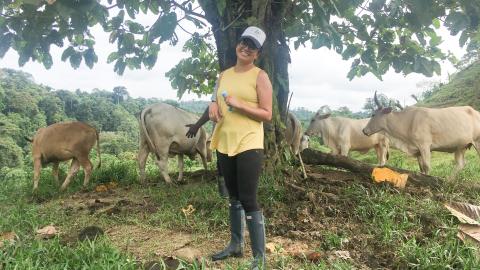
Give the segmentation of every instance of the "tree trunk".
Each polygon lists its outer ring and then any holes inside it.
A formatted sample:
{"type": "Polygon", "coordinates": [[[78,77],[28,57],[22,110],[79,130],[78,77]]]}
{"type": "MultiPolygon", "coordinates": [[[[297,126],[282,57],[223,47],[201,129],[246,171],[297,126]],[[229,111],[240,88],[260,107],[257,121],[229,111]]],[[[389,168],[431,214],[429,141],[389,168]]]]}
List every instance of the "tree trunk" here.
{"type": "Polygon", "coordinates": [[[271,123],[264,123],[265,129],[265,149],[267,156],[267,170],[272,170],[285,161],[282,154],[284,150],[284,133],[287,110],[287,103],[289,90],[288,67],[290,60],[290,54],[289,49],[281,22],[286,13],[287,1],[275,1],[253,0],[248,1],[226,0],[226,8],[221,15],[217,8],[218,2],[214,1],[201,0],[199,2],[205,13],[207,19],[211,25],[215,39],[220,68],[222,71],[234,65],[236,61],[235,47],[240,36],[244,29],[252,24],[258,26],[266,32],[267,38],[262,49],[261,55],[257,65],[268,73],[273,86],[273,114],[271,123]]]}
{"type": "MultiPolygon", "coordinates": [[[[377,167],[366,163],[343,156],[327,154],[313,149],[305,149],[301,154],[304,162],[308,164],[321,165],[325,165],[347,169],[352,172],[361,175],[363,179],[370,181],[373,168],[377,167]]],[[[385,166],[395,171],[408,174],[407,184],[412,183],[418,186],[428,187],[431,189],[438,189],[443,185],[443,180],[440,178],[428,175],[417,173],[402,169],[389,166],[385,166]]]]}

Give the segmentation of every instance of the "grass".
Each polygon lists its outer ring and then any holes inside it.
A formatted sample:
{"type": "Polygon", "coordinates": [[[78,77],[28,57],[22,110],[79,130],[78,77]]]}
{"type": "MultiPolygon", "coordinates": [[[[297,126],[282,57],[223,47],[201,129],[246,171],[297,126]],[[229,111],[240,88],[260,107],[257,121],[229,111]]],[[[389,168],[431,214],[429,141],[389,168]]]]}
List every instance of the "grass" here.
{"type": "MultiPolygon", "coordinates": [[[[0,232],[14,231],[20,238],[16,243],[0,250],[0,268],[7,269],[138,269],[138,263],[132,255],[117,248],[108,238],[100,237],[93,241],[66,243],[59,236],[48,241],[35,239],[35,230],[52,223],[74,235],[83,226],[95,224],[105,228],[121,224],[127,224],[148,228],[186,232],[204,239],[215,239],[219,237],[218,232],[228,232],[227,201],[218,196],[215,182],[197,181],[187,185],[171,186],[163,184],[155,164],[150,160],[147,165],[147,177],[161,185],[142,187],[137,184],[137,165],[133,154],[125,153],[120,157],[102,155],[102,167],[94,171],[89,189],[100,183],[115,181],[123,187],[128,187],[130,192],[150,198],[160,208],[151,214],[144,216],[125,213],[114,216],[76,216],[66,212],[61,202],[74,194],[79,193],[83,179],[82,173],[75,177],[66,193],[59,193],[57,184],[52,180],[50,167],[42,171],[38,194],[33,198],[31,190],[31,168],[0,169],[0,232]],[[191,205],[196,210],[188,216],[181,211],[191,205]]],[[[378,256],[387,258],[388,268],[407,269],[474,269],[480,262],[473,247],[460,241],[456,236],[456,220],[431,196],[418,196],[383,186],[367,187],[357,184],[346,186],[341,194],[342,202],[351,206],[347,218],[357,225],[356,231],[340,226],[335,230],[323,229],[321,239],[314,249],[326,253],[337,250],[348,250],[352,248],[351,240],[359,233],[369,235],[365,248],[374,256],[382,249],[392,254],[378,256]]],[[[448,200],[466,201],[478,204],[480,197],[468,188],[470,184],[478,183],[480,176],[480,162],[475,152],[467,151],[467,167],[453,180],[446,183],[442,191],[448,200]]],[[[287,256],[276,256],[271,264],[278,269],[357,269],[359,264],[348,260],[322,260],[316,263],[287,256]]],[[[276,208],[279,202],[288,202],[290,194],[278,178],[262,176],[259,194],[263,206],[268,209],[276,208]]],[[[432,158],[432,174],[443,177],[448,176],[453,168],[453,155],[435,153],[432,158]]],[[[415,160],[393,150],[388,165],[419,171],[415,160]]],[[[247,259],[229,262],[224,269],[247,269],[247,259]]],[[[371,163],[376,163],[375,155],[371,152],[366,155],[352,153],[352,157],[371,163]]],[[[201,169],[200,161],[190,161],[185,164],[188,171],[201,169]]],[[[206,263],[187,264],[184,269],[207,269],[206,263]]],[[[61,177],[65,177],[68,165],[61,165],[61,177]]],[[[169,165],[174,175],[176,159],[171,159],[169,165]]],[[[314,139],[313,147],[323,149],[314,139]]]]}

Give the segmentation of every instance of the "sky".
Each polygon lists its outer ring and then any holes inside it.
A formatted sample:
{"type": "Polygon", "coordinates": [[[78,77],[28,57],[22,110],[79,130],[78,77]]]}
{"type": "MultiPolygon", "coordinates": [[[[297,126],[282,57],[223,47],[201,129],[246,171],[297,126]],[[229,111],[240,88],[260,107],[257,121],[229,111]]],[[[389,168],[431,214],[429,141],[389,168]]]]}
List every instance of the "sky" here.
{"type": "MultiPolygon", "coordinates": [[[[290,109],[304,107],[312,111],[317,111],[322,105],[327,105],[334,109],[345,105],[353,111],[361,110],[367,98],[371,98],[375,90],[392,98],[398,99],[403,105],[409,105],[415,102],[411,97],[412,94],[419,94],[426,89],[425,82],[448,82],[448,75],[455,72],[455,68],[447,61],[440,63],[442,68],[442,75],[428,78],[420,74],[410,74],[406,76],[395,73],[392,68],[384,77],[382,82],[370,74],[360,78],[356,78],[351,81],[346,77],[352,61],[344,61],[337,53],[326,48],[315,50],[301,46],[297,51],[291,45],[291,56],[292,62],[289,67],[290,89],[293,93],[290,109]]],[[[77,69],[72,68],[69,62],[62,62],[60,58],[63,50],[52,45],[51,50],[54,63],[51,69],[46,70],[41,63],[28,62],[23,67],[19,67],[17,53],[11,49],[7,53],[0,61],[0,67],[18,69],[32,74],[36,82],[58,89],[91,91],[96,88],[110,91],[116,86],[125,86],[132,97],[154,97],[162,99],[177,99],[176,92],[171,86],[165,74],[183,58],[188,57],[182,50],[182,37],[175,47],[162,43],[157,62],[153,69],[131,70],[127,68],[122,76],[117,75],[113,70],[113,63],[107,65],[106,60],[109,53],[115,49],[116,44],[108,44],[108,36],[98,27],[93,33],[96,38],[95,49],[99,59],[91,70],[84,63],[77,69]]],[[[442,33],[444,41],[440,47],[445,51],[450,50],[460,59],[464,52],[458,45],[458,37],[451,37],[445,29],[442,33]]],[[[194,94],[185,94],[181,100],[209,100],[209,96],[198,97],[194,94]]]]}

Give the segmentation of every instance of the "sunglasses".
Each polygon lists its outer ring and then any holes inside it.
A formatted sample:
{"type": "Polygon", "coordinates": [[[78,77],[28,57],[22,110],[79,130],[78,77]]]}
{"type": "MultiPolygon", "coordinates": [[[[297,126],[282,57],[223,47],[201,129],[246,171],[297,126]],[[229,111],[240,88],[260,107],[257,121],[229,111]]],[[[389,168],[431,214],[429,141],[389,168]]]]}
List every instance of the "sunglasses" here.
{"type": "Polygon", "coordinates": [[[240,40],[239,44],[240,46],[248,48],[250,50],[258,50],[258,49],[254,43],[250,39],[246,39],[244,38],[240,40]]]}

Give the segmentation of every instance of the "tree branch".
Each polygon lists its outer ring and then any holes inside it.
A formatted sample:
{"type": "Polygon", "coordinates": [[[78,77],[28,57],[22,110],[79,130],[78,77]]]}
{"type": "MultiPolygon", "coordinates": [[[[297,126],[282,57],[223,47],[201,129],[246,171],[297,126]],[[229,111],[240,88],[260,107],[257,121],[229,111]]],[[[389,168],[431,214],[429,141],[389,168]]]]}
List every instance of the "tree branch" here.
{"type": "Polygon", "coordinates": [[[174,1],[172,1],[173,6],[180,8],[181,10],[187,14],[195,16],[203,19],[208,21],[204,15],[191,11],[187,9],[181,5],[177,3],[174,1]]]}
{"type": "Polygon", "coordinates": [[[190,32],[185,29],[179,24],[178,23],[178,27],[179,27],[185,32],[188,34],[192,35],[193,37],[193,33],[190,32]]]}
{"type": "Polygon", "coordinates": [[[245,6],[245,2],[243,2],[241,6],[240,5],[239,10],[241,10],[239,15],[226,26],[222,27],[223,28],[219,28],[215,31],[221,30],[222,32],[226,30],[238,20],[243,14],[245,10],[244,8],[245,6]]]}

